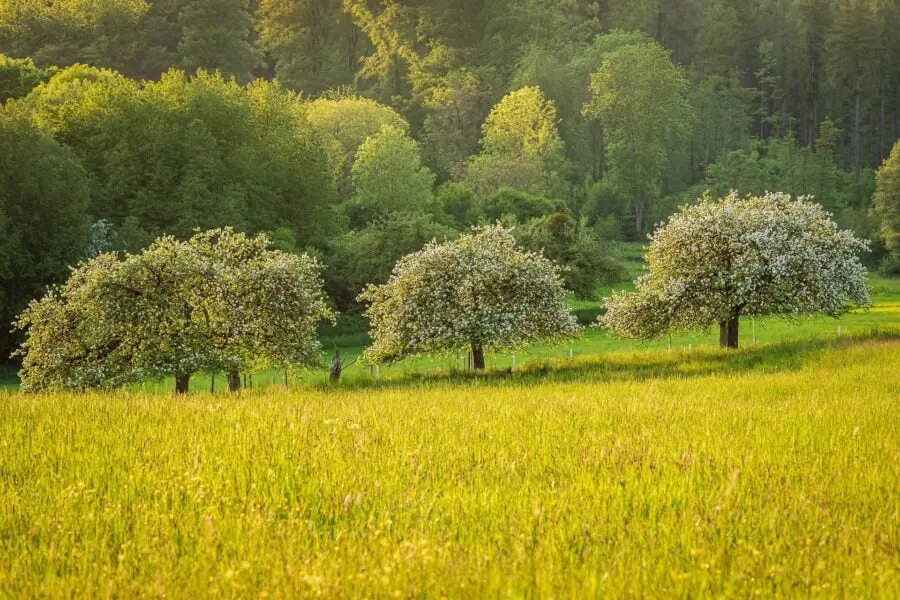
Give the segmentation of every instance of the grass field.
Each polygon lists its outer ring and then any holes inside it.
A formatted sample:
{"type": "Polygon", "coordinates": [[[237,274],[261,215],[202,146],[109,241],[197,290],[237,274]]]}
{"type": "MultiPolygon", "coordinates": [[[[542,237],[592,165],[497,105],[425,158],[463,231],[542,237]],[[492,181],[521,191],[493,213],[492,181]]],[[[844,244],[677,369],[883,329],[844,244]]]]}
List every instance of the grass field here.
{"type": "MultiPolygon", "coordinates": [[[[254,389],[227,396],[222,378],[211,395],[209,376],[193,378],[191,397],[174,398],[168,380],[109,394],[18,395],[13,372],[0,370],[0,599],[38,597],[644,597],[753,596],[900,597],[900,280],[871,278],[873,309],[790,324],[776,319],[742,322],[741,351],[719,351],[716,331],[650,342],[624,342],[592,328],[577,342],[558,346],[537,345],[516,353],[516,369],[509,354],[489,356],[485,375],[462,371],[456,357],[417,358],[381,370],[378,380],[359,362],[348,370],[339,386],[325,386],[322,371],[295,378],[284,388],[279,372],[256,373],[254,389]]],[[[329,334],[351,358],[361,350],[361,337],[351,320],[329,334]]],[[[625,249],[629,279],[643,269],[638,253],[625,249]]],[[[601,304],[572,301],[572,308],[589,319],[601,304]]]]}
{"type": "Polygon", "coordinates": [[[186,399],[156,394],[0,396],[0,598],[145,596],[398,597],[825,596],[867,598],[900,596],[900,335],[886,334],[795,341],[728,352],[708,348],[577,357],[551,371],[535,363],[513,378],[498,372],[481,378],[401,380],[361,389],[252,390],[237,397],[194,395],[186,399]]]}

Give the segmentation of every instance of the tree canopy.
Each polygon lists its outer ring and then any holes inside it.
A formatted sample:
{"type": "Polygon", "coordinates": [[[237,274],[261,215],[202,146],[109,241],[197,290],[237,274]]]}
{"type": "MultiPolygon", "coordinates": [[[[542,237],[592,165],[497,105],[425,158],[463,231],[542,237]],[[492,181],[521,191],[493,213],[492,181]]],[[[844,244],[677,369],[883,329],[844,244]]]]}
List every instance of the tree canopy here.
{"type": "Polygon", "coordinates": [[[261,81],[245,86],[202,71],[192,78],[179,71],[169,71],[157,82],[135,83],[113,72],[78,66],[63,70],[33,91],[24,102],[33,108],[38,121],[75,152],[90,173],[92,182],[90,214],[97,219],[107,219],[119,230],[127,248],[138,249],[162,233],[185,237],[195,228],[233,227],[254,232],[290,227],[301,244],[310,244],[334,231],[333,188],[319,138],[306,118],[304,107],[276,84],[261,81]]]}
{"type": "Polygon", "coordinates": [[[818,313],[837,317],[855,306],[870,306],[865,269],[859,259],[868,246],[847,230],[840,230],[823,207],[804,198],[796,199],[782,193],[740,198],[735,192],[717,202],[708,197],[697,205],[684,206],[653,234],[647,254],[648,273],[636,280],[637,292],[615,292],[604,300],[608,311],[600,317],[600,324],[619,335],[632,338],[652,338],[670,331],[704,329],[719,324],[721,346],[737,347],[740,316],[778,316],[795,319],[818,313]]]}
{"type": "MultiPolygon", "coordinates": [[[[879,170],[877,176],[877,187],[874,199],[873,211],[880,224],[880,231],[886,247],[896,256],[900,257],[900,141],[894,147],[890,155],[879,170]]],[[[895,258],[896,268],[900,269],[900,258],[895,258]]]]}
{"type": "Polygon", "coordinates": [[[428,168],[422,165],[418,145],[400,129],[388,125],[383,127],[377,135],[367,138],[359,148],[351,173],[354,190],[353,205],[351,211],[351,225],[364,226],[392,212],[432,212],[434,176],[428,168]]]}
{"type": "MultiPolygon", "coordinates": [[[[873,243],[866,266],[897,270],[898,253],[886,246],[884,200],[876,199],[876,174],[900,136],[900,3],[881,0],[591,0],[394,0],[379,2],[368,0],[0,0],[0,104],[13,104],[60,147],[67,149],[84,175],[88,203],[72,202],[90,229],[88,245],[72,244],[71,261],[106,250],[140,251],[162,234],[185,240],[195,231],[229,226],[249,234],[267,233],[280,250],[312,252],[347,281],[329,275],[329,290],[340,290],[342,308],[361,291],[361,273],[384,273],[365,260],[359,269],[347,264],[358,233],[392,258],[412,250],[412,233],[447,227],[457,233],[515,215],[518,231],[572,268],[566,284],[586,296],[614,255],[605,240],[641,241],[682,204],[695,202],[706,191],[721,197],[733,189],[759,196],[769,190],[816,198],[840,226],[873,243]],[[546,235],[550,222],[574,224],[561,239],[546,235]]],[[[24,206],[31,190],[52,184],[20,179],[9,187],[24,206]]],[[[37,295],[63,275],[40,274],[23,298],[37,295]]],[[[0,316],[0,330],[7,331],[13,309],[0,316]]],[[[43,177],[39,169],[22,170],[29,177],[43,177]]],[[[35,205],[36,218],[50,206],[35,205]]]]}
{"type": "Polygon", "coordinates": [[[239,386],[237,372],[248,368],[309,366],[319,360],[316,327],[320,320],[334,318],[324,298],[318,264],[309,257],[270,250],[264,235],[253,238],[225,229],[195,234],[185,242],[162,236],[138,254],[103,253],[77,267],[66,282],[30,304],[17,320],[17,327],[24,332],[22,386],[27,390],[115,387],[170,376],[176,379],[176,392],[187,393],[190,375],[202,371],[227,371],[232,389],[239,386]]]}
{"type": "Polygon", "coordinates": [[[484,351],[515,348],[540,339],[566,338],[578,334],[579,326],[567,307],[560,268],[539,253],[526,252],[519,249],[511,232],[500,226],[490,226],[446,243],[432,242],[420,251],[406,256],[398,262],[386,284],[368,287],[360,298],[369,305],[366,313],[372,326],[372,344],[365,352],[365,359],[377,363],[389,362],[420,353],[451,352],[471,349],[476,369],[484,369],[484,351]]]}
{"type": "Polygon", "coordinates": [[[85,257],[88,250],[89,230],[89,177],[72,151],[57,142],[34,123],[30,115],[14,102],[4,107],[0,106],[0,189],[0,359],[5,357],[12,351],[17,338],[10,334],[9,322],[32,299],[42,294],[47,284],[61,281],[66,277],[70,265],[85,257]]]}
{"type": "Polygon", "coordinates": [[[646,210],[649,203],[661,194],[662,175],[668,155],[667,151],[689,130],[693,114],[686,97],[688,82],[682,71],[673,66],[668,52],[659,43],[650,42],[625,46],[606,55],[600,68],[592,75],[590,85],[592,100],[583,107],[585,116],[600,120],[607,146],[607,160],[611,179],[618,188],[633,200],[635,234],[639,235],[644,231],[646,210]]]}

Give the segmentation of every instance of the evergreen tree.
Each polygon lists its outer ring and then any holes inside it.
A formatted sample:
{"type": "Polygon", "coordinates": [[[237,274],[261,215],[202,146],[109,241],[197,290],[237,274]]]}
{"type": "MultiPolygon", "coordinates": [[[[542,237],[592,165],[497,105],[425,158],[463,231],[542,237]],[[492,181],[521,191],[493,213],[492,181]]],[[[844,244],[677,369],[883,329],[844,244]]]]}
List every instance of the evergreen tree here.
{"type": "Polygon", "coordinates": [[[247,0],[185,0],[177,16],[177,21],[181,28],[181,36],[178,46],[181,67],[191,74],[199,69],[220,71],[225,77],[234,77],[241,81],[247,82],[260,60],[250,41],[251,29],[251,18],[247,0]]]}

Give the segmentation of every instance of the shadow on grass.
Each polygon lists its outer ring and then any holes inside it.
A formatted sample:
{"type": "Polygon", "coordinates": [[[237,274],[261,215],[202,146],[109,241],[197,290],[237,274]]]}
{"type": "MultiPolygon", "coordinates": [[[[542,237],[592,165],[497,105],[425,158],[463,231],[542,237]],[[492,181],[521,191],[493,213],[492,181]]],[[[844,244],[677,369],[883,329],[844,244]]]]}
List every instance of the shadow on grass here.
{"type": "Polygon", "coordinates": [[[577,357],[569,360],[554,359],[533,363],[515,370],[507,369],[489,370],[479,374],[457,371],[438,371],[433,374],[406,374],[393,379],[373,380],[363,377],[348,378],[337,385],[316,384],[311,387],[321,390],[384,389],[417,387],[505,385],[526,387],[539,383],[638,381],[661,379],[679,379],[718,375],[735,375],[750,372],[770,373],[795,371],[818,360],[828,350],[847,348],[873,341],[900,341],[900,329],[874,329],[837,338],[816,338],[746,347],[738,350],[725,350],[713,348],[624,352],[577,357]]]}
{"type": "Polygon", "coordinates": [[[17,375],[17,367],[13,365],[0,363],[0,393],[5,391],[10,393],[16,391],[19,383],[17,375]]]}

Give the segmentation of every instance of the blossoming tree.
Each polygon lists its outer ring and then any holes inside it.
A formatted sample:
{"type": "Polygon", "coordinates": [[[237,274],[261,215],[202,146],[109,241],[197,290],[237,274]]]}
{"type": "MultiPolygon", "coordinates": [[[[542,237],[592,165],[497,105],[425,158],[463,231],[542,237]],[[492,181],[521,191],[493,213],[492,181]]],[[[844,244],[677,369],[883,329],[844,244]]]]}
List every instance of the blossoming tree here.
{"type": "Polygon", "coordinates": [[[367,314],[371,322],[373,343],[364,354],[366,360],[376,363],[392,362],[408,356],[429,353],[451,352],[471,348],[475,369],[484,370],[484,350],[511,349],[541,339],[566,338],[576,335],[580,329],[566,304],[560,268],[540,254],[524,252],[518,249],[510,231],[500,226],[489,226],[444,244],[433,242],[418,252],[406,256],[398,262],[388,282],[380,286],[369,286],[360,296],[361,301],[369,303],[367,314]]]}
{"type": "Polygon", "coordinates": [[[840,231],[828,213],[817,203],[779,193],[741,198],[734,192],[719,201],[706,197],[697,205],[684,206],[653,234],[646,258],[649,272],[636,281],[637,292],[615,292],[604,300],[608,311],[599,318],[600,324],[620,336],[637,339],[653,338],[667,332],[703,329],[719,324],[721,347],[737,348],[740,316],[780,316],[791,319],[818,313],[837,317],[855,306],[870,306],[865,280],[867,274],[858,257],[868,246],[848,231],[840,231]]]}
{"type": "Polygon", "coordinates": [[[139,254],[121,257],[107,252],[77,267],[65,283],[34,302],[20,315],[17,326],[24,331],[22,387],[27,390],[117,387],[138,381],[174,376],[177,393],[186,393],[193,372],[226,370],[231,389],[236,389],[239,369],[269,366],[301,366],[319,362],[316,326],[320,320],[333,318],[323,291],[317,263],[311,258],[270,250],[264,236],[253,238],[226,229],[199,233],[186,242],[163,236],[139,254]]]}

